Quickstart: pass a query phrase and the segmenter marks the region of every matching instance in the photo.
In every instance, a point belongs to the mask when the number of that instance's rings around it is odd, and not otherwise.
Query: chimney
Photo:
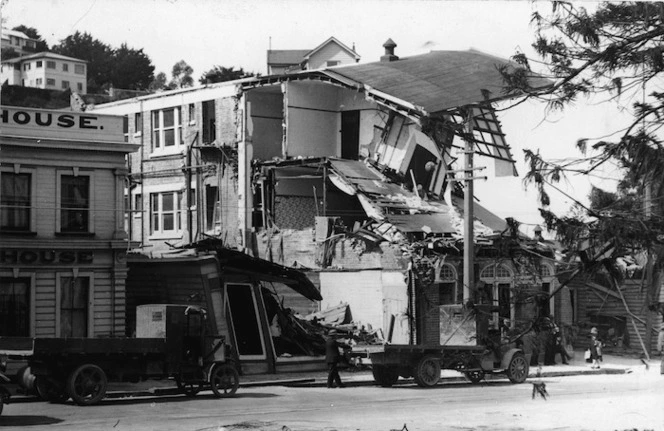
[[[385,53],[384,55],[380,57],[380,61],[383,62],[389,62],[398,60],[399,58],[398,56],[394,55],[394,48],[398,45],[390,38],[382,45],[385,49]]]

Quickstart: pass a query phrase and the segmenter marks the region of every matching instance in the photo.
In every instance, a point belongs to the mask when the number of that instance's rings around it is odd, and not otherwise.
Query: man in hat
[[[329,331],[326,341],[326,360],[328,367],[328,371],[327,388],[334,388],[335,384],[342,389],[345,385],[341,381],[338,369],[338,363],[341,356],[339,352],[339,345],[336,339],[337,331],[333,329]]]

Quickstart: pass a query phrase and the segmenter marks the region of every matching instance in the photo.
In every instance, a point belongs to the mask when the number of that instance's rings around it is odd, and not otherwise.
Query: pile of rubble
[[[287,308],[279,308],[277,312],[276,317],[280,330],[279,337],[274,337],[278,356],[294,356],[303,355],[312,356],[325,355],[325,338],[331,329],[337,330],[337,337],[343,339],[349,346],[374,344],[384,344],[384,338],[381,329],[375,330],[369,325],[353,322],[350,308],[347,303],[342,303],[336,306],[304,316],[298,314]]]

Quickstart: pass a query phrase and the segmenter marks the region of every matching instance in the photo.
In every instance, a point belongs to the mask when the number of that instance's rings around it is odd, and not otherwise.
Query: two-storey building
[[[0,45],[2,49],[11,49],[20,55],[27,55],[35,52],[38,41],[29,37],[24,33],[19,31],[2,28]]]
[[[126,253],[129,246],[124,227],[124,205],[123,194],[126,177],[125,156],[136,149],[136,145],[124,142],[122,117],[93,113],[45,110],[3,106],[2,112],[0,147],[0,336],[45,337],[94,337],[125,336],[125,305]]]
[[[473,122],[475,152],[496,161],[498,171],[513,175],[513,161],[491,102],[502,99],[502,80],[495,66],[503,61],[476,51],[438,51],[401,59],[393,53],[395,44],[389,40],[380,62],[304,71],[187,88],[95,106],[97,112],[127,116],[129,140],[141,145],[141,152],[130,156],[130,182],[127,193],[133,209],[129,221],[131,239],[140,243],[146,255],[211,238],[224,245],[276,263],[303,269],[322,294],[321,308],[349,302],[354,319],[383,330],[392,342],[439,342],[420,338],[440,323],[439,305],[456,304],[468,299],[495,304],[494,326],[503,321],[515,328],[526,325],[540,313],[557,314],[562,302],[545,297],[557,286],[554,261],[536,251],[516,246],[520,264],[507,251],[502,233],[508,231],[506,222],[474,203],[473,238],[478,247],[476,264],[470,267],[478,283],[464,286],[463,250],[465,199],[453,190],[454,164],[465,119]],[[244,285],[230,284],[223,287],[230,298],[239,291],[258,316],[264,299]],[[260,339],[253,329],[234,326],[233,339]],[[271,348],[268,342],[242,360],[263,361]],[[306,313],[313,304],[294,301],[287,305]],[[289,291],[275,287],[281,296]]]
[[[360,57],[355,50],[355,47],[351,48],[347,46],[334,37],[331,37],[313,49],[304,49],[268,50],[267,55],[267,73],[271,75],[295,72],[349,64],[360,62]]]
[[[0,74],[2,82],[6,82],[10,85],[20,86],[62,91],[69,89],[74,92],[85,94],[87,90],[87,61],[48,52],[41,52],[33,54],[2,61]]]

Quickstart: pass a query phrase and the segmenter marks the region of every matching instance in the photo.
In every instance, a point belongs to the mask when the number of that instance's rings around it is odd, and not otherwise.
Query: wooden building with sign
[[[125,334],[125,283],[127,274],[126,255],[128,241],[124,226],[124,191],[126,175],[125,155],[136,150],[137,146],[124,141],[122,117],[69,111],[52,111],[13,107],[2,107],[0,142],[0,336],[63,337],[107,337]]]

